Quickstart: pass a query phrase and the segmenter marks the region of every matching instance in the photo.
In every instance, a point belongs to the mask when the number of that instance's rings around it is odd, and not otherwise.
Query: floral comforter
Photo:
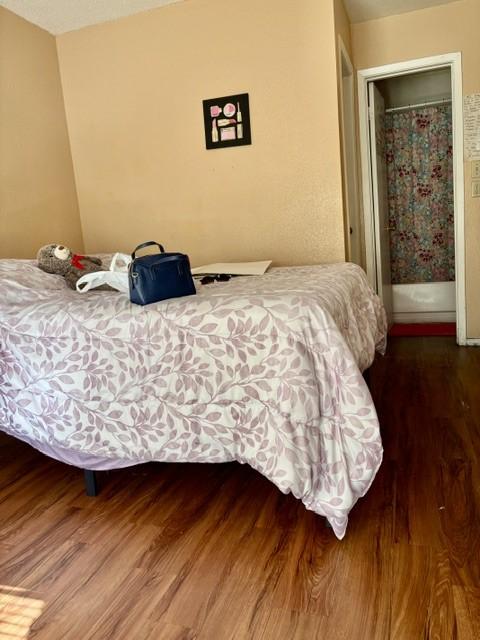
[[[257,469],[285,493],[292,492],[307,508],[327,517],[339,539],[345,535],[349,511],[359,497],[366,493],[382,460],[382,447],[376,411],[361,372],[372,363],[376,349],[385,349],[386,314],[361,269],[351,263],[275,269],[260,277],[244,277],[200,287],[197,295],[141,307],[132,305],[124,294],[113,292],[78,293],[68,289],[61,277],[42,273],[32,261],[4,260],[0,262],[0,429],[59,459],[88,468],[100,469],[132,465],[149,461],[222,462],[236,460]]]

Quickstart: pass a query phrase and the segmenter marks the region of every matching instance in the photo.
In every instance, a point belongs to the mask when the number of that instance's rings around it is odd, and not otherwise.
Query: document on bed
[[[262,275],[267,271],[273,260],[266,260],[264,261],[237,263],[214,263],[193,268],[191,271],[193,275],[215,275],[219,274],[240,275]]]

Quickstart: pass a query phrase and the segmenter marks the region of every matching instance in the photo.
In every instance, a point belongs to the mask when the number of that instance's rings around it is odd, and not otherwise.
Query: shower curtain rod
[[[411,104],[400,107],[389,108],[384,111],[387,113],[394,112],[407,109],[415,108],[419,108],[429,106],[433,106],[452,102],[451,98],[446,98],[444,99],[416,104]]]

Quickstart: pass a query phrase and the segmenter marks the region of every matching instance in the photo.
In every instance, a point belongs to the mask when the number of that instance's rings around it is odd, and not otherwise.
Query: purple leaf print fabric
[[[386,150],[389,204],[389,223],[393,230],[390,235],[390,246],[392,283],[399,284],[454,281],[455,277],[453,176],[452,145],[452,114],[450,105],[442,105],[386,114]]]
[[[127,466],[150,461],[245,462],[271,480],[283,493],[292,492],[307,508],[327,517],[339,539],[345,535],[349,510],[368,489],[383,458],[377,413],[360,371],[371,365],[376,349],[385,349],[386,323],[384,310],[358,265],[346,264],[273,269],[264,276],[238,278],[200,288],[197,296],[167,301],[143,307],[132,305],[125,295],[115,292],[78,293],[67,288],[61,277],[42,273],[32,261],[0,260],[0,429],[27,442],[47,454],[80,467],[98,469]]]

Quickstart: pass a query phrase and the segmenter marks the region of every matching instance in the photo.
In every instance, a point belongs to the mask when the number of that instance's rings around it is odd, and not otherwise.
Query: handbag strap
[[[131,255],[133,261],[136,257],[136,252],[146,247],[154,245],[159,247],[161,253],[165,253],[164,247],[160,244],[154,241],[149,241],[141,244],[137,246],[134,250]]]

